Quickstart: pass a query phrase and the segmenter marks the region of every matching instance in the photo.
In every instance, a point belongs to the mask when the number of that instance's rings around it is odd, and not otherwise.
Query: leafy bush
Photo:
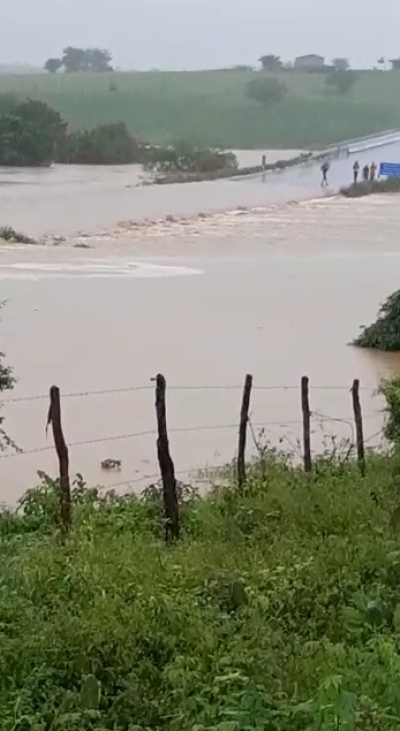
[[[2,111],[0,106],[0,165],[9,166],[43,166],[50,165],[54,158],[55,149],[65,133],[66,125],[59,114],[44,102],[31,100],[24,102],[13,102],[9,96],[5,104],[6,110]]]
[[[267,106],[283,101],[287,94],[287,87],[284,82],[274,77],[259,76],[259,77],[252,80],[246,85],[246,95],[252,100]]]
[[[384,428],[384,434],[387,440],[393,442],[400,444],[400,377],[396,376],[395,376],[381,380],[379,391],[384,396],[386,403],[385,411],[386,415],[386,420]]]
[[[173,145],[166,147],[148,147],[145,151],[145,163],[147,168],[162,173],[202,173],[219,171],[224,170],[237,170],[238,165],[236,157],[233,153],[209,149],[199,149],[184,141],[180,141]]]
[[[400,289],[390,295],[387,299],[380,307],[376,322],[362,328],[361,332],[354,341],[355,345],[360,347],[377,349],[383,351],[400,351]]]
[[[90,130],[71,132],[67,134],[58,148],[56,158],[57,162],[77,164],[111,165],[135,163],[141,160],[141,149],[137,141],[129,132],[124,123],[115,123],[100,126]]]
[[[17,231],[12,227],[0,227],[0,240],[1,240],[13,243],[34,244],[37,242],[34,239],[23,234]]]
[[[45,103],[31,100],[20,102],[11,95],[1,95],[0,100],[0,165],[11,166],[40,166],[49,165],[54,161],[79,164],[126,164],[140,161],[142,157],[142,149],[138,142],[130,133],[124,123],[102,125],[93,129],[67,133],[67,126],[59,114]]]

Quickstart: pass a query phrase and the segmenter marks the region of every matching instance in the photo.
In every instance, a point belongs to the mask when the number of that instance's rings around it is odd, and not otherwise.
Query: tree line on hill
[[[269,75],[259,74],[249,81],[246,86],[246,94],[248,98],[265,106],[270,106],[284,100],[288,93],[288,88],[285,82],[282,78]],[[350,65],[348,60],[344,58],[335,58],[330,66],[324,66],[318,69],[319,73],[325,73],[325,89],[327,93],[336,93],[340,95],[344,95],[348,94],[357,82],[358,78],[357,73],[350,69]],[[259,60],[263,71],[269,72],[269,74],[276,73],[284,69],[289,70],[288,66],[284,64],[279,56],[270,54],[261,57]]]
[[[100,73],[113,72],[113,68],[111,64],[112,56],[109,51],[97,48],[90,48],[86,49],[71,47],[64,48],[62,58],[49,58],[46,62],[44,67],[47,72],[54,74],[62,69],[67,73],[74,73],[85,72]]]
[[[266,54],[259,57],[259,62],[264,70],[275,72],[281,70],[289,70],[293,68],[293,64],[283,62],[280,56],[272,54]],[[331,66],[324,66],[323,69],[325,72],[329,70],[342,71],[346,71],[350,70],[350,63],[348,58],[338,57],[333,59]]]

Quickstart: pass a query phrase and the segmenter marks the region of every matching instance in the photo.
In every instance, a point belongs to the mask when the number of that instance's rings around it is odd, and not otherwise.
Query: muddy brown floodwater
[[[251,210],[152,224],[135,220],[88,237],[76,234],[87,215],[89,231],[96,231],[94,212],[84,208],[107,199],[107,181],[98,170],[99,199],[89,184],[86,198],[83,178],[57,189],[57,185],[3,185],[2,223],[24,224],[25,233],[65,233],[68,239],[60,246],[1,246],[0,251],[1,298],[9,301],[2,314],[1,342],[8,361],[14,365],[19,384],[3,408],[8,431],[25,453],[14,457],[11,452],[0,456],[1,500],[13,504],[29,486],[34,485],[38,468],[56,474],[56,463],[51,438],[45,435],[49,388],[53,383],[61,387],[64,430],[70,447],[71,473],[81,472],[90,484],[118,485],[122,489],[138,490],[157,473],[155,438],[154,385],[150,379],[161,371],[168,381],[168,417],[172,454],[181,480],[197,469],[224,464],[235,455],[242,383],[247,372],[255,376],[250,413],[255,434],[279,447],[296,450],[300,432],[300,376],[310,377],[314,451],[320,450],[331,437],[351,438],[353,433],[350,388],[354,378],[361,379],[365,435],[370,445],[376,443],[382,422],[381,404],[375,392],[380,376],[399,369],[399,359],[359,350],[348,345],[362,324],[374,319],[380,301],[400,285],[399,198],[387,196],[351,201],[335,198],[286,203],[273,193],[260,207],[261,194],[257,188]],[[98,206],[99,231],[108,220],[129,219],[123,203],[112,213],[113,193],[106,213]],[[99,462],[107,457],[123,461],[119,473],[102,473]],[[197,186],[180,186],[182,197],[195,211]],[[146,189],[148,206],[156,210],[158,190]],[[134,207],[139,206],[144,189],[130,190]],[[233,183],[207,187],[210,198]],[[167,199],[163,198],[157,215],[164,215]],[[65,211],[58,197],[65,194]],[[46,209],[51,226],[43,221]],[[73,248],[83,243],[93,248]]]

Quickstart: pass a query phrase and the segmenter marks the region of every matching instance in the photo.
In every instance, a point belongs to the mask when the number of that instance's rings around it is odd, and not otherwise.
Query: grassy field
[[[315,147],[352,137],[400,126],[400,72],[363,72],[359,74],[359,81],[348,97],[328,96],[324,89],[325,76],[288,73],[280,74],[290,90],[287,99],[273,108],[267,109],[247,99],[245,93],[246,84],[255,73],[243,71],[210,71],[170,73],[153,72],[143,73],[118,73],[113,75],[7,76],[0,76],[0,92],[11,92],[45,100],[58,109],[74,128],[91,127],[103,122],[125,121],[131,129],[147,141],[158,143],[170,142],[182,138],[204,145],[220,145],[235,148],[302,148]],[[115,92],[109,90],[111,77],[118,86]]]
[[[64,546],[53,530],[54,494],[49,486],[27,496],[19,515],[3,515],[0,524],[0,729],[12,731],[258,731],[329,731],[335,729],[369,731],[394,731],[400,727],[400,581],[399,488],[400,457],[369,456],[364,480],[353,465],[319,461],[311,477],[273,457],[254,469],[242,495],[233,484],[202,500],[191,495],[183,511],[183,535],[179,544],[165,548],[157,498],[141,501],[131,498],[99,499],[81,489],[75,494],[73,534]]]

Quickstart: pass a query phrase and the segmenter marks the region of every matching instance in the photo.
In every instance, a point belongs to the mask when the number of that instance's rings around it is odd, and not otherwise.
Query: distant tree
[[[333,67],[338,71],[346,71],[350,69],[350,64],[348,59],[339,57],[338,58],[334,58],[332,62]]]
[[[282,62],[280,57],[272,54],[264,55],[258,59],[264,70],[275,71],[279,70],[282,66]]]
[[[348,93],[353,87],[357,82],[358,77],[353,71],[347,70],[338,70],[328,74],[325,82],[327,90],[332,90],[339,94],[344,95]]]
[[[46,71],[52,74],[55,74],[62,68],[63,64],[62,60],[58,58],[49,58],[46,62],[44,68]]]
[[[114,70],[110,64],[112,57],[108,51],[96,48],[84,49],[72,47],[66,47],[63,52],[62,64],[67,73],[90,72],[108,72]]]
[[[100,73],[109,72],[113,71],[111,64],[112,56],[107,50],[103,50],[95,48],[93,49],[87,49],[86,53],[87,57],[87,62],[89,70],[93,72]]]
[[[282,101],[287,94],[287,87],[284,82],[276,78],[258,77],[249,82],[246,87],[246,94],[249,98],[266,106],[268,106]]]
[[[86,50],[72,47],[66,47],[63,52],[62,63],[64,68],[67,73],[75,73],[84,71],[88,71],[87,56]]]

